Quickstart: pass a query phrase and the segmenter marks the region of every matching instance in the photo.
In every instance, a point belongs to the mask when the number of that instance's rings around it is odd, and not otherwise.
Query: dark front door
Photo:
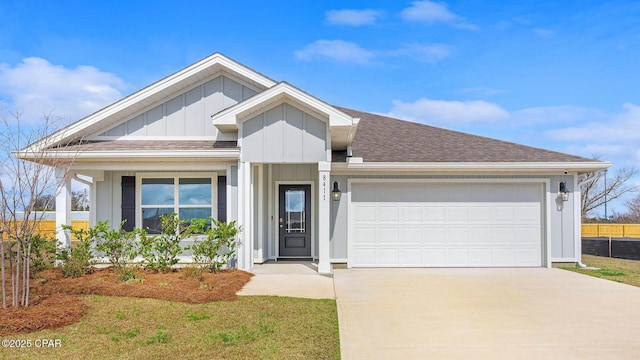
[[[279,257],[311,257],[311,187],[310,185],[279,185]]]

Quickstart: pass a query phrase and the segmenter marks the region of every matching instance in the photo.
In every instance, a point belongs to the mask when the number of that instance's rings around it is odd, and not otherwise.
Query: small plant
[[[161,234],[157,235],[149,235],[146,230],[136,229],[140,244],[140,248],[139,253],[142,257],[145,268],[157,271],[168,272],[178,261],[178,257],[183,251],[180,242],[191,235],[190,228],[185,221],[180,220],[176,213],[161,215]]]
[[[260,313],[260,317],[258,326],[260,330],[264,333],[272,333],[274,332],[273,323],[269,322],[266,321],[270,319],[270,314],[264,313]]]
[[[209,271],[216,272],[220,271],[228,262],[230,258],[234,255],[237,245],[236,237],[240,230],[236,225],[235,221],[227,223],[212,218],[210,219],[214,226],[208,228],[208,221],[204,219],[193,219],[190,226],[192,233],[205,235],[203,239],[194,238],[194,244],[188,247],[193,253],[194,262],[203,264]]]
[[[57,258],[63,261],[62,271],[65,277],[78,277],[87,273],[94,264],[93,247],[95,236],[95,229],[74,229],[69,225],[62,225],[62,228],[69,231],[77,240],[75,247],[73,246],[63,249],[57,254]]]
[[[190,266],[186,266],[181,269],[182,273],[188,278],[194,278],[200,281],[201,283],[204,279],[204,271],[205,271],[202,267],[195,265],[188,265]]]
[[[162,343],[168,343],[171,339],[172,337],[166,331],[164,327],[158,327],[158,330],[157,330],[155,335],[151,338],[146,341],[147,344]]]
[[[209,319],[213,317],[213,314],[209,313],[196,313],[187,311],[185,314],[189,320],[194,321],[204,320]]]
[[[31,245],[31,269],[30,274],[32,278],[39,272],[46,268],[52,267],[55,263],[57,248],[57,242],[55,238],[50,238],[41,234],[36,234],[32,236],[30,241]]]
[[[230,345],[240,343],[249,343],[255,341],[258,337],[258,332],[254,330],[250,330],[247,326],[243,325],[240,330],[234,333],[218,333],[217,335],[225,344]]]
[[[127,317],[125,315],[118,311],[117,313],[116,311],[115,317],[119,320],[123,320]]]
[[[100,334],[110,335],[110,340],[114,342],[120,342],[124,338],[135,338],[140,332],[140,330],[137,326],[134,330],[120,331],[118,326],[113,325],[112,329],[105,327],[99,327],[96,331]]]
[[[109,225],[109,221],[100,221],[92,230],[96,238],[96,249],[104,254],[115,270],[118,271],[129,263],[133,261],[137,254],[135,232],[126,232],[123,228],[125,221],[120,223],[119,229],[112,229]]]
[[[116,269],[117,274],[119,275],[118,280],[122,282],[130,282],[134,280],[138,280],[138,267],[134,265],[124,265]]]

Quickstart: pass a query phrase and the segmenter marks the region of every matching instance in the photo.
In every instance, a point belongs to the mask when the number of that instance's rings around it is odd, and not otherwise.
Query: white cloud
[[[377,20],[381,19],[385,14],[381,11],[369,9],[357,10],[344,9],[346,10],[330,10],[325,13],[327,23],[335,25],[362,26],[375,24]]]
[[[50,114],[68,120],[76,120],[89,114],[117,100],[122,97],[121,90],[126,88],[125,83],[114,74],[108,73],[91,66],[81,66],[71,69],[58,65],[54,65],[44,59],[36,57],[28,57],[15,66],[0,63],[0,93],[6,97],[11,107],[20,112],[25,120],[34,120],[39,119],[45,114]]]
[[[421,22],[430,24],[437,23],[445,23],[455,27],[463,28],[471,30],[477,30],[477,26],[471,24],[466,21],[466,19],[453,13],[448,9],[446,4],[425,0],[412,2],[410,6],[401,11],[400,15],[403,20],[413,22]]]
[[[451,56],[453,50],[452,46],[444,44],[408,44],[397,50],[392,51],[388,54],[398,56],[407,56],[415,60],[430,63],[437,63]]]
[[[547,124],[553,123],[557,126],[579,122],[583,122],[587,119],[601,119],[607,116],[599,111],[594,109],[567,105],[568,106],[558,106],[540,107],[526,108],[512,112],[514,123],[518,126],[526,125]]]
[[[411,44],[405,45],[397,49],[387,50],[374,50],[366,49],[355,43],[341,40],[318,40],[294,52],[294,56],[300,60],[313,61],[327,60],[344,63],[351,63],[364,65],[372,63],[376,58],[393,57],[405,57],[418,61],[428,63],[437,63],[451,56],[453,52],[453,47],[445,44]]]
[[[553,139],[568,141],[589,141],[601,143],[603,142],[608,143],[614,142],[619,143],[628,142],[636,144],[640,141],[640,106],[628,103],[623,104],[623,112],[616,114],[601,115],[599,119],[590,119],[581,125],[559,129],[549,131],[548,136]]]
[[[358,44],[341,40],[318,40],[293,53],[299,59],[308,61],[319,60],[329,60],[347,63],[366,64],[371,62],[374,57],[374,53],[359,46]]]
[[[509,113],[498,105],[488,102],[480,100],[472,101],[450,101],[422,98],[409,103],[398,100],[393,100],[393,105],[391,110],[388,115],[393,117],[397,117],[429,124],[439,123],[441,124],[464,123],[483,123],[494,122],[504,120],[509,118]]]

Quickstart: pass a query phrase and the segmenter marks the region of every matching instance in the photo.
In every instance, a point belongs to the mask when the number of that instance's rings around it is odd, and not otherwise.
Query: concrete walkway
[[[640,359],[640,288],[630,286],[557,269],[354,269],[333,271],[338,310],[342,359],[599,359]]]
[[[253,272],[255,276],[245,285],[238,295],[264,295],[319,299],[335,299],[335,295],[333,279],[333,275],[322,275],[317,273],[317,264],[309,262],[270,262],[254,265]]]

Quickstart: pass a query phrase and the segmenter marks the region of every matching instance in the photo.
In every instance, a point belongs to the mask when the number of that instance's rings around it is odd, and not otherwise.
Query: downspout
[[[73,179],[90,187],[93,185],[93,182],[88,181],[79,177],[77,173],[75,173]]]
[[[580,261],[578,261],[577,264],[578,267],[583,269],[588,267],[588,266]],[[583,184],[584,184],[584,181],[578,183],[578,189],[581,189]],[[576,176],[580,175],[578,174],[574,175]],[[581,196],[582,196],[581,190],[580,192]],[[581,260],[581,255],[583,254],[580,254],[580,258]],[[581,200],[580,203],[581,204],[582,204]],[[574,192],[575,194],[575,191]]]

